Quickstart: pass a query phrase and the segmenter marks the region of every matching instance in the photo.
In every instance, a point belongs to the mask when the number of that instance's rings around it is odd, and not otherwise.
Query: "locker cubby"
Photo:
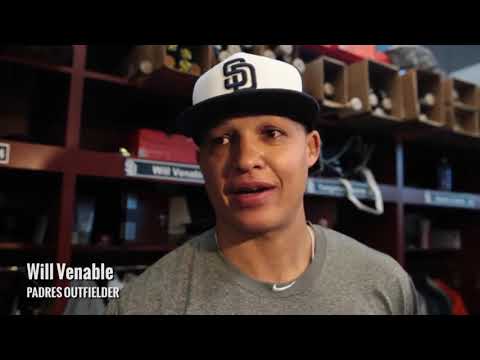
[[[9,63],[0,63],[0,76],[2,80],[0,84],[0,138],[16,141],[21,141],[40,144],[57,145],[63,145],[66,126],[70,80],[68,74],[30,67],[21,64]]]
[[[340,61],[328,57],[322,56],[306,65],[306,70],[303,77],[304,90],[315,98],[327,108],[337,108],[347,106],[348,100],[348,69],[346,64]],[[329,90],[334,92],[329,95]]]
[[[356,98],[362,100],[362,113],[373,117],[396,121],[402,121],[404,118],[404,109],[401,79],[399,75],[398,70],[395,66],[378,62],[371,60],[365,60],[349,65],[348,69],[349,87],[349,99]],[[347,109],[340,112],[341,117],[347,117],[357,115],[352,111]],[[372,100],[372,91],[375,96],[378,107]],[[377,109],[381,107],[383,107],[383,113],[379,114]]]
[[[405,119],[409,121],[418,121],[429,124],[433,126],[444,126],[446,122],[445,101],[442,75],[440,74],[423,70],[416,70],[412,69],[407,71],[402,77],[403,92],[405,109]]]

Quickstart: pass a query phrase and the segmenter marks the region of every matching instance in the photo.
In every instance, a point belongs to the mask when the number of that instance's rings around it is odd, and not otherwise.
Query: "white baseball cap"
[[[320,109],[318,102],[311,96],[303,92],[301,75],[295,67],[287,63],[266,57],[240,52],[229,57],[206,72],[198,79],[194,87],[192,100],[193,106],[183,112],[177,120],[178,130],[185,135],[193,138],[198,144],[203,134],[221,121],[233,116],[254,115],[275,115],[288,117],[303,124],[310,129]]]

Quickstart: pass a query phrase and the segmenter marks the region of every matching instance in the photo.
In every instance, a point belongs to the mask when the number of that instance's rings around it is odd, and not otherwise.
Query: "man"
[[[301,76],[294,67],[286,63],[250,54],[238,53],[212,68],[198,79],[193,92],[193,106],[179,118],[183,133],[194,138],[199,147],[198,160],[205,179],[205,186],[216,215],[216,226],[162,258],[132,283],[122,290],[120,299],[110,303],[107,314],[415,314],[417,305],[414,286],[406,273],[393,259],[335,231],[307,223],[303,200],[309,170],[319,159],[321,142],[319,133],[312,129],[312,124],[319,111],[319,106],[313,98],[303,93]]]

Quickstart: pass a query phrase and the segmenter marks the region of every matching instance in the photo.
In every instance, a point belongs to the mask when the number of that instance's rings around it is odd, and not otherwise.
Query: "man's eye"
[[[276,129],[267,129],[265,132],[268,137],[273,138],[277,138],[283,135],[283,134],[280,130]]]
[[[231,138],[227,135],[222,135],[224,136],[215,137],[212,139],[212,143],[216,145],[225,145],[229,143],[230,139]]]

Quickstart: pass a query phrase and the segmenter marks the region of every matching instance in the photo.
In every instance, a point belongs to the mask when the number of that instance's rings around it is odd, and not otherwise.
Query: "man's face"
[[[318,159],[320,148],[320,138],[317,130],[307,134],[303,126],[297,122],[284,117],[274,116],[249,116],[228,119],[208,132],[199,150],[198,160],[206,182],[206,189],[216,213],[217,221],[228,224],[243,232],[258,233],[276,229],[287,224],[303,210],[303,198],[309,169]]]

